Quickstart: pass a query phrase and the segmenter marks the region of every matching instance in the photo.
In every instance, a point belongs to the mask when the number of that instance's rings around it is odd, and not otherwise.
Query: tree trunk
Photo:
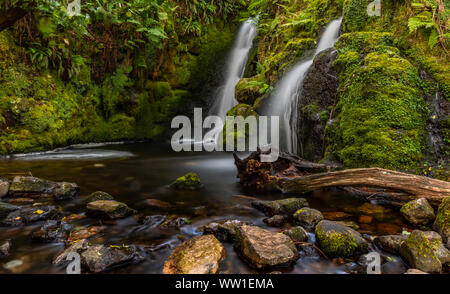
[[[0,32],[9,27],[13,26],[16,22],[17,21],[24,17],[27,13],[28,12],[24,9],[20,7],[12,7],[5,11],[4,13],[0,14]]]

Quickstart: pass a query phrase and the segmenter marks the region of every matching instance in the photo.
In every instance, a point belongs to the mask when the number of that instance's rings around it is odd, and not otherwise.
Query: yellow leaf
[[[37,210],[32,213],[40,215],[44,213],[44,211],[42,210]]]

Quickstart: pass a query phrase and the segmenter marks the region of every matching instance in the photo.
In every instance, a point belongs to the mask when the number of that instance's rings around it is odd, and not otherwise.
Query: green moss
[[[315,233],[321,249],[330,257],[350,257],[354,255],[359,249],[358,245],[355,238],[351,235],[335,232],[325,232],[316,229]]]

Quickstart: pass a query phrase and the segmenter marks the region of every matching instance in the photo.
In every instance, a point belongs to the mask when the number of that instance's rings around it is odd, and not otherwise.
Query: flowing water
[[[249,19],[242,24],[229,57],[228,58],[226,68],[226,77],[223,86],[220,87],[219,91],[220,93],[211,109],[210,114],[220,117],[225,122],[226,113],[237,104],[235,97],[235,88],[240,79],[243,77],[247,60],[253,44],[253,41],[257,34],[256,19]],[[221,126],[220,128],[215,128],[205,135],[205,137],[213,138],[213,143],[215,143],[219,134],[222,130]]]
[[[281,132],[280,136],[281,148],[291,153],[298,154],[297,126],[298,116],[298,104],[301,97],[301,86],[308,70],[313,63],[314,57],[319,53],[329,48],[333,47],[338,38],[342,21],[342,17],[329,23],[321,37],[318,45],[312,57],[300,62],[290,71],[283,77],[276,88],[274,93],[269,99],[268,109],[264,111],[271,115],[280,117],[280,126]]]
[[[118,200],[137,210],[139,214],[106,225],[106,230],[93,243],[106,244],[131,243],[147,249],[147,258],[143,263],[129,266],[111,272],[114,273],[161,273],[164,261],[181,241],[201,233],[201,226],[210,222],[229,219],[240,219],[274,231],[279,229],[269,228],[263,223],[264,215],[251,207],[251,197],[270,200],[285,198],[289,196],[276,193],[266,194],[242,189],[236,177],[237,172],[232,155],[228,153],[173,152],[169,145],[143,144],[124,144],[70,149],[0,160],[0,177],[9,178],[19,174],[26,175],[30,173],[34,176],[56,181],[76,182],[81,187],[80,198],[61,204],[65,210],[74,213],[83,213],[85,209],[82,199],[91,193],[100,190],[110,193]],[[360,231],[372,234],[399,234],[405,226],[397,212],[370,205],[338,191],[312,193],[304,196],[312,207],[321,210],[328,219],[335,215],[350,221],[355,221],[361,226]],[[65,273],[65,268],[54,266],[51,262],[54,256],[64,249],[64,243],[39,244],[31,242],[30,233],[40,227],[43,222],[39,222],[30,226],[16,228],[0,227],[0,244],[8,238],[13,242],[11,256],[0,258],[0,273]],[[348,266],[340,265],[316,256],[302,256],[294,266],[282,270],[289,273],[340,273],[351,272]],[[167,229],[161,230],[149,225],[145,226],[138,222],[138,216],[151,216],[153,215],[175,215],[187,218],[192,222],[178,229]],[[183,192],[172,190],[166,187],[176,178],[189,172],[197,172],[205,186],[204,190]],[[254,273],[259,272],[247,266],[237,255],[230,244],[224,243],[226,250],[226,258],[221,265],[221,271],[229,273]],[[173,211],[151,208],[145,205],[145,199],[157,199],[174,205]],[[98,220],[86,218],[74,222],[75,227],[84,227],[94,224],[100,224]],[[371,215],[372,221],[365,219],[363,223],[359,223],[361,214]],[[315,236],[310,235],[311,243]]]

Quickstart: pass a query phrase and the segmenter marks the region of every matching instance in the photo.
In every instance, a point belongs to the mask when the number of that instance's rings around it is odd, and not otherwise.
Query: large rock
[[[37,221],[44,220],[55,219],[60,218],[61,214],[55,206],[47,205],[49,206],[28,207],[24,207],[9,213],[7,217],[2,221],[2,224],[8,226],[17,226],[26,225]]]
[[[415,229],[402,244],[400,250],[400,254],[405,261],[412,267],[428,273],[440,273],[442,270],[442,264],[450,261],[450,254],[443,245],[441,240],[431,235]]]
[[[9,188],[9,196],[18,197],[45,198],[52,198],[55,200],[62,200],[71,199],[77,195],[79,191],[79,187],[75,183],[59,182],[54,182],[34,177],[16,176],[13,180]]]
[[[321,212],[315,209],[311,209],[311,208],[306,207],[301,209],[300,209],[296,212],[295,212],[293,216],[296,221],[302,226],[306,229],[310,231],[313,231],[315,227],[320,221],[324,219],[324,218]]]
[[[5,217],[10,213],[19,209],[19,207],[18,206],[3,202],[0,202],[0,219]]]
[[[435,214],[433,209],[425,198],[421,198],[416,200],[411,201],[402,206],[400,211],[407,221],[408,220],[411,224],[418,225],[425,225],[431,223],[435,218]]]
[[[248,264],[256,268],[266,268],[278,266],[288,266],[295,262],[300,257],[293,241],[287,235],[273,232],[254,226],[244,225],[238,228],[235,241],[234,246],[237,251]]]
[[[39,230],[32,232],[31,239],[36,242],[48,243],[49,242],[61,242],[67,240],[68,237],[73,228],[73,226],[63,221],[51,220],[47,220],[42,226]]]
[[[387,235],[383,236],[380,236],[375,238],[374,242],[376,246],[377,246],[381,249],[393,254],[398,254],[400,250],[402,243],[406,240],[407,236],[405,235]]]
[[[134,213],[134,210],[129,208],[125,203],[119,202],[112,200],[100,200],[92,202],[87,204],[87,214],[89,217],[105,219],[118,219],[126,217]]]
[[[205,235],[212,234],[222,242],[234,242],[236,234],[236,229],[243,225],[249,223],[238,220],[228,220],[221,222],[214,222],[210,223],[202,228],[202,230]]]
[[[81,265],[84,269],[90,272],[103,272],[123,266],[131,264],[135,264],[144,260],[145,256],[140,249],[133,245],[124,245],[120,246],[99,244],[95,245],[90,245],[86,239],[83,239],[76,242],[54,258],[53,264],[58,265],[62,265],[68,262],[67,259],[70,253],[76,253],[80,254],[81,260],[80,258]]]
[[[361,234],[347,226],[334,221],[322,220],[315,228],[316,239],[321,249],[330,257],[340,257],[344,258],[364,254],[368,252],[368,243],[361,235]]]
[[[169,186],[173,188],[173,189],[180,190],[197,190],[203,188],[203,185],[200,180],[199,176],[195,173],[189,173],[179,178]]]
[[[178,246],[164,263],[163,273],[168,274],[214,274],[218,272],[220,263],[225,257],[225,249],[219,241],[212,235],[206,235],[202,236],[197,236],[192,238]]]
[[[4,196],[8,195],[9,189],[10,184],[9,181],[1,179],[0,180],[0,198],[4,197]]]
[[[450,197],[445,197],[442,201],[438,209],[437,215],[435,221],[433,225],[433,230],[437,231],[442,237],[444,242],[444,243],[449,244],[450,242]]]
[[[265,214],[270,217],[276,215],[285,215],[290,216],[298,210],[309,205],[306,199],[302,198],[289,198],[285,199],[272,201],[267,201],[257,200],[252,202],[252,206],[261,211]]]
[[[84,201],[85,203],[96,202],[94,201],[105,200],[114,200],[114,197],[107,193],[102,191],[96,191],[88,196]]]

